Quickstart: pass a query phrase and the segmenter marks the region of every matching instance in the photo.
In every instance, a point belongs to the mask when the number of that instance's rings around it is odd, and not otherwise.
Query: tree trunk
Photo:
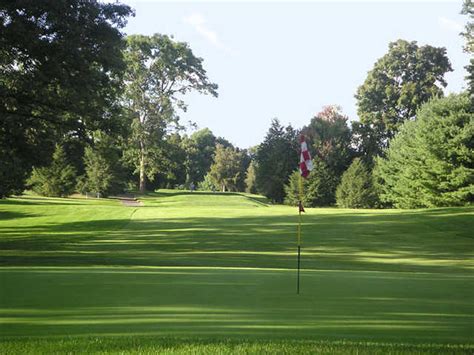
[[[222,192],[225,192],[226,191],[226,187],[225,184],[222,184]]]
[[[139,179],[139,189],[140,193],[144,193],[146,189],[146,185],[145,166],[145,156],[143,148],[143,146],[142,145],[140,152],[140,160]]]

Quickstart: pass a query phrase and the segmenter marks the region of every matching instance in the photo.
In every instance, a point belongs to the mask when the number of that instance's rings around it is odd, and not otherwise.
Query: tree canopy
[[[0,158],[1,197],[22,190],[25,180],[33,165],[47,165],[50,160],[55,144],[67,134],[87,139],[87,133],[97,129],[111,129],[115,123],[112,113],[116,103],[123,66],[121,51],[123,47],[121,28],[125,26],[127,17],[133,14],[130,7],[118,3],[106,4],[95,1],[50,1],[46,7],[43,1],[22,0],[18,1],[3,1],[0,13]]]
[[[462,33],[466,41],[466,44],[464,48],[465,52],[471,54],[470,61],[466,68],[468,74],[466,78],[468,83],[468,89],[471,99],[471,101],[474,105],[474,2],[471,0],[464,0],[461,13],[468,16],[468,20],[466,24],[465,29]]]
[[[439,48],[428,45],[418,46],[417,41],[409,42],[402,39],[389,44],[389,51],[375,63],[374,68],[369,72],[365,81],[358,89],[356,95],[358,114],[361,122],[354,125],[355,132],[359,135],[359,141],[362,147],[361,155],[375,156],[388,146],[388,141],[393,137],[404,122],[415,118],[417,109],[424,103],[434,97],[443,96],[442,88],[446,87],[445,74],[452,70],[445,48]]]
[[[309,125],[304,127],[302,131],[307,139],[310,151],[313,157],[316,156],[325,161],[329,168],[337,175],[342,174],[350,163],[353,155],[353,149],[351,146],[351,131],[348,125],[348,117],[343,114],[341,108],[336,105],[324,106],[322,111],[312,118]]]
[[[341,108],[336,105],[324,106],[322,111],[312,118],[309,125],[304,127],[301,131],[304,133],[315,164],[317,166],[310,175],[308,184],[308,188],[311,193],[310,204],[313,206],[326,206],[334,203],[336,189],[342,175],[349,165],[354,155],[354,150],[351,145],[352,139],[352,132],[348,125],[348,117],[343,114]]]
[[[111,137],[102,132],[98,131],[93,134],[93,142],[85,148],[84,157],[85,174],[80,180],[78,188],[80,192],[86,193],[87,192],[98,193],[102,196],[107,196],[113,193],[119,193],[124,189],[126,180],[124,170],[121,163],[121,151],[115,140]]]
[[[56,197],[65,197],[69,195],[74,191],[76,183],[76,172],[73,166],[68,163],[66,155],[62,146],[56,145],[51,164],[46,167],[42,167],[34,168],[28,182],[32,189],[32,190],[41,195]]]
[[[194,182],[195,184],[204,180],[204,177],[209,170],[212,164],[214,155],[216,148],[216,138],[210,129],[205,128],[195,132],[189,137],[183,139],[182,145],[186,155],[184,163],[186,174],[186,183]]]
[[[350,167],[346,170],[342,176],[341,182],[338,187],[336,193],[336,202],[339,207],[346,208],[370,208],[375,206],[376,200],[376,192],[374,188],[371,172],[367,169],[363,162],[360,158],[355,158]]]
[[[379,180],[379,186],[382,200],[400,208],[434,207],[443,206],[462,205],[472,202],[474,197],[474,119],[474,109],[467,95],[450,95],[449,97],[433,99],[421,107],[418,113],[416,121],[406,122],[402,127],[399,134],[394,138],[386,153],[386,158],[379,158],[376,163],[376,175]]]
[[[219,186],[223,192],[228,191],[239,191],[239,183],[244,177],[245,172],[244,163],[244,154],[232,147],[225,147],[221,144],[217,144],[213,163],[210,168],[209,175],[215,186]]]
[[[264,140],[259,147],[255,155],[256,167],[256,182],[258,191],[262,193],[274,202],[283,202],[285,194],[284,187],[287,183],[290,175],[298,164],[298,148],[297,133],[290,125],[284,128],[277,119],[273,119],[270,127]]]
[[[132,118],[132,133],[127,154],[129,160],[139,175],[139,186],[142,193],[146,188],[146,178],[153,180],[155,175],[160,171],[160,166],[163,162],[163,148],[162,143],[171,125],[178,125],[177,109],[186,109],[186,105],[181,96],[193,90],[217,96],[217,85],[210,82],[202,65],[203,60],[195,56],[187,43],[174,41],[170,36],[156,34],[152,36],[134,35],[127,37],[127,47],[125,53],[125,58],[127,65],[125,76],[126,86],[125,99]]]
[[[283,125],[274,118],[262,143],[248,149],[241,149],[206,128],[190,133],[182,126],[179,115],[187,110],[186,97],[191,92],[217,96],[217,86],[208,78],[203,59],[195,55],[188,44],[162,34],[125,36],[121,31],[134,10],[118,2],[69,0],[49,1],[20,0],[3,2],[0,11],[0,198],[24,192],[26,182],[39,193],[64,197],[75,190],[106,195],[129,189],[183,188],[193,186],[210,190],[245,191],[263,194],[273,202],[294,204],[298,201],[299,175],[297,171],[299,156],[298,133],[305,134],[315,168],[303,184],[305,206],[369,207],[375,201],[373,181],[384,204],[399,207],[410,207],[460,205],[472,202],[472,122],[474,102],[474,58],[467,65],[467,93],[442,99],[446,85],[445,74],[452,70],[445,49],[402,40],[390,43],[387,53],[377,60],[355,95],[360,120],[351,122],[338,105],[325,106],[301,129]],[[463,33],[466,53],[474,52],[473,0],[463,0],[461,13],[468,17]]]

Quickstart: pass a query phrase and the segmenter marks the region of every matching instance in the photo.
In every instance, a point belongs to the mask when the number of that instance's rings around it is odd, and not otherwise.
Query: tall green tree
[[[360,158],[356,158],[342,176],[341,182],[337,188],[336,195],[336,202],[339,207],[346,208],[370,208],[375,206],[377,198],[373,182],[373,178],[371,172],[366,167]]]
[[[330,105],[324,107],[316,116],[312,118],[310,124],[302,129],[307,141],[312,157],[316,156],[325,161],[328,167],[336,176],[340,176],[347,168],[353,156],[353,149],[351,146],[351,131],[347,123],[349,118],[343,114],[341,108],[336,105]]]
[[[302,179],[302,201],[305,207],[313,207],[330,206],[335,203],[335,190],[337,186],[338,180],[330,170],[326,163],[318,157],[313,159],[313,170],[306,179]],[[292,173],[288,182],[285,186],[285,204],[296,206],[300,198],[299,184],[301,179],[299,170],[297,170]]]
[[[240,151],[231,147],[225,147],[219,144],[217,144],[214,157],[214,161],[210,169],[209,175],[216,186],[220,186],[222,191],[239,191],[239,182],[242,178],[242,176],[245,171],[243,168],[244,160],[244,154]]]
[[[275,202],[283,202],[285,195],[284,187],[288,182],[289,177],[299,162],[297,133],[290,125],[285,128],[280,123],[278,119],[273,119],[270,127],[263,142],[260,145],[255,155],[256,167],[256,182],[258,191],[264,194],[266,197]]]
[[[298,206],[300,199],[300,193],[302,202],[305,207],[313,207],[308,194],[308,179],[303,179],[300,174],[299,170],[295,170],[290,176],[287,183],[284,187],[285,194],[284,203],[288,205],[294,206]],[[301,186],[301,191],[299,190]]]
[[[216,147],[216,138],[209,128],[205,128],[195,132],[189,137],[184,138],[182,143],[186,156],[184,163],[186,171],[186,184],[193,182],[196,184],[202,181],[209,170],[212,163]]]
[[[416,121],[408,121],[402,127],[399,134],[394,138],[386,153],[386,158],[377,158],[375,171],[382,201],[390,203],[400,208],[435,207],[460,205],[472,203],[474,198],[474,108],[467,94],[434,99],[422,106],[418,112]]]
[[[308,177],[307,196],[309,202],[309,206],[315,207],[322,206],[330,206],[335,204],[335,192],[341,177],[335,175],[330,166],[318,157],[313,158],[313,170]]]
[[[96,194],[100,194],[102,197],[106,197],[113,179],[113,172],[109,163],[106,157],[102,155],[99,151],[90,146],[87,146],[84,151],[85,175],[80,177],[76,187],[79,192],[85,194],[89,192]]]
[[[119,3],[107,4],[96,1],[68,0],[53,1],[19,0],[15,1],[2,1],[0,12],[0,162],[0,197],[23,190],[25,180],[33,166],[47,165],[50,161],[56,142],[61,141],[66,134],[85,141],[91,131],[98,129],[110,130],[115,128],[114,112],[120,87],[123,64],[121,50],[123,46],[121,29],[125,26],[127,17],[133,13],[130,7]]]
[[[67,157],[61,145],[56,145],[56,147],[52,157],[52,161],[50,165],[46,167],[33,168],[32,173],[27,183],[31,186],[32,190],[41,195],[55,197],[65,197],[71,194],[74,190],[76,183],[76,172],[73,166],[68,162]]]
[[[121,151],[116,141],[111,136],[99,131],[95,131],[93,138],[93,143],[85,148],[84,157],[85,174],[81,180],[82,184],[78,184],[81,192],[89,192],[98,193],[103,196],[107,196],[111,194],[123,192],[126,186],[126,182],[125,171],[122,165],[121,158]]]
[[[258,192],[256,184],[256,168],[255,163],[254,161],[250,162],[250,163],[246,172],[245,183],[245,192],[253,194],[255,194]]]
[[[227,148],[228,147],[235,148],[233,144],[229,141],[223,137],[217,137],[216,140],[216,144],[219,144]]]
[[[241,169],[237,183],[237,190],[240,191],[246,191],[247,185],[246,180],[247,182],[247,173],[249,168],[252,161],[251,156],[248,149],[245,149],[235,148],[241,155],[242,156],[242,160],[240,168]],[[256,190],[256,185],[255,187],[255,192]]]
[[[183,147],[184,138],[180,136],[179,131],[165,136],[163,141],[161,144],[163,153],[160,164],[160,170],[155,179],[154,183],[152,184],[152,188],[173,188],[177,186],[184,185],[186,181],[186,172],[183,168],[183,164],[186,164],[186,159],[187,157],[185,149]]]
[[[374,67],[369,73],[364,83],[359,87],[355,96],[357,104],[360,121],[353,124],[353,128],[360,150],[360,154],[365,160],[370,162],[373,157],[381,153],[388,145],[388,141],[393,137],[404,122],[415,118],[417,109],[424,103],[434,97],[443,96],[443,89],[447,84],[444,78],[445,74],[452,70],[445,48],[438,48],[427,45],[423,46],[418,46],[416,41],[410,42],[403,40],[399,40],[389,44],[389,51],[375,63]]]
[[[461,33],[464,37],[466,41],[466,44],[464,48],[465,52],[471,54],[470,61],[466,68],[468,74],[466,78],[468,83],[468,91],[470,94],[471,101],[474,105],[474,2],[471,0],[464,0],[461,13],[468,16],[468,20],[465,26],[465,30]]]
[[[195,56],[189,46],[183,42],[177,42],[165,35],[156,34],[152,36],[134,35],[127,37],[127,47],[125,51],[125,56],[127,67],[125,75],[126,85],[125,97],[127,106],[132,116],[132,133],[127,152],[128,159],[133,165],[139,176],[139,187],[141,192],[145,191],[147,178],[152,180],[162,167],[163,159],[163,139],[172,125],[178,125],[177,109],[186,110],[186,105],[181,97],[191,91],[217,96],[217,85],[210,82],[202,65],[203,60]]]
[[[352,135],[351,131],[347,123],[349,118],[343,114],[341,108],[335,104],[331,106],[325,106],[322,111],[313,118],[308,126],[304,127],[302,131],[306,136],[310,151],[320,169],[314,169],[310,177],[315,196],[321,197],[312,199],[314,205],[332,205],[335,201],[335,191],[343,173],[350,164],[354,154],[354,150],[351,145]]]

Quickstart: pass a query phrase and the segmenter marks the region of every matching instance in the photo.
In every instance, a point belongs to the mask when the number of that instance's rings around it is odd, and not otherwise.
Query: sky
[[[466,87],[464,67],[470,59],[462,49],[464,41],[460,34],[468,18],[460,14],[462,0],[430,1],[300,1],[241,1],[237,2],[223,1],[143,1],[121,0],[136,10],[136,16],[130,19],[124,30],[126,34],[150,34],[157,33],[172,35],[175,40],[187,42],[195,55],[201,57],[209,79],[219,85],[219,97],[190,93],[183,98],[189,106],[187,112],[180,115],[183,124],[189,121],[196,123],[198,128],[210,128],[216,136],[222,136],[240,148],[248,148],[262,142],[273,118],[277,118],[285,125],[290,124],[295,128],[302,128],[326,105],[339,105],[350,121],[358,120],[356,102],[354,95],[377,60],[388,52],[388,43],[401,39],[439,47],[445,47],[454,71],[445,76],[448,83],[446,93],[459,92]]]

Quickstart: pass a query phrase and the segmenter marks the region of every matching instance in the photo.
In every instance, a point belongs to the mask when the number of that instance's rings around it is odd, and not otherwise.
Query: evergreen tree
[[[452,95],[446,98],[434,99],[423,106],[418,112],[416,121],[406,122],[402,127],[399,134],[393,139],[384,159],[377,159],[376,166],[376,176],[379,182],[381,198],[383,202],[393,203],[396,207],[403,208],[433,207],[444,206],[464,205],[472,202],[474,197],[474,109],[467,94],[463,95]]]
[[[293,172],[290,177],[288,182],[285,186],[285,196],[284,203],[295,206],[298,205],[299,197],[299,192],[300,178],[302,179],[302,202],[305,207],[317,207],[334,205],[335,199],[334,191],[337,186],[337,180],[330,171],[326,164],[318,158],[312,159],[314,168],[306,179],[300,177],[300,174],[299,170]]]
[[[98,193],[103,196],[107,196],[112,193],[118,193],[123,191],[125,187],[125,176],[123,168],[120,161],[121,153],[114,141],[111,137],[99,131],[94,133],[94,142],[92,146],[86,146],[84,154],[85,176],[81,178],[78,187],[81,192],[89,192]]]
[[[84,184],[78,184],[78,189],[80,189],[82,193],[91,192],[95,194],[99,194],[102,196],[106,196],[112,180],[113,176],[109,163],[105,157],[98,151],[89,146],[85,148],[84,159],[86,174]]]
[[[308,193],[307,195],[308,187],[308,180],[301,177],[299,170],[295,170],[290,176],[288,182],[284,187],[285,194],[284,203],[288,205],[294,206],[298,206],[300,199],[300,182],[301,184],[301,198],[304,206],[308,207],[312,207],[308,198]]]
[[[373,185],[372,176],[365,166],[360,158],[356,158],[347,170],[342,177],[341,182],[337,188],[336,195],[336,201],[338,206],[344,208],[370,208],[375,206],[376,198],[375,190]]]
[[[70,195],[74,190],[76,182],[76,172],[72,165],[68,163],[66,155],[61,145],[56,145],[56,148],[53,154],[51,166],[46,167],[34,168],[27,184],[31,186],[32,190],[41,195],[53,197],[64,197]]]
[[[324,206],[330,206],[335,204],[335,192],[340,179],[340,177],[335,175],[333,171],[328,166],[325,161],[324,161],[319,158],[313,158],[313,165],[314,167],[308,178],[307,197],[309,201],[309,206],[315,207]]]
[[[256,167],[256,178],[257,188],[259,192],[263,193],[266,197],[275,202],[283,202],[285,195],[284,187],[287,183],[290,175],[298,165],[298,143],[296,131],[290,126],[284,128],[277,119],[274,119],[264,141],[260,145],[255,155]]]

